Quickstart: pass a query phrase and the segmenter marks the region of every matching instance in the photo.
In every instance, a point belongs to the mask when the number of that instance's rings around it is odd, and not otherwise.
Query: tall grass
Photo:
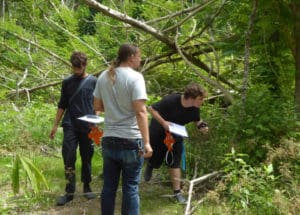
[[[0,127],[1,132],[0,135],[0,143],[2,150],[5,149],[9,151],[13,151],[19,148],[26,148],[31,145],[50,145],[54,144],[57,145],[60,143],[60,139],[62,135],[62,132],[58,132],[58,137],[54,141],[50,141],[49,136],[53,123],[56,112],[56,106],[44,103],[31,102],[22,107],[18,107],[11,103],[7,103],[0,107],[0,118],[1,122]]]

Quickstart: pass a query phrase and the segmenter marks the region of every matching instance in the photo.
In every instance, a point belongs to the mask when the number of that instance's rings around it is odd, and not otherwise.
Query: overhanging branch
[[[219,89],[224,93],[226,100],[230,103],[232,103],[233,99],[233,98],[227,90],[221,85],[217,82],[213,80],[208,77],[201,74],[193,63],[190,62],[186,56],[188,56],[190,59],[193,58],[192,56],[188,55],[181,50],[177,42],[179,33],[177,31],[177,33],[175,37],[175,44],[178,52],[186,63],[197,73],[199,77],[200,77],[208,83],[213,86]]]
[[[165,35],[163,33],[152,27],[143,22],[137,20],[125,14],[121,13],[118,11],[112,9],[99,3],[94,0],[84,0],[85,3],[90,6],[94,8],[104,14],[108,16],[126,23],[131,25],[134,27],[150,34],[156,38],[169,46],[174,48],[174,43]]]

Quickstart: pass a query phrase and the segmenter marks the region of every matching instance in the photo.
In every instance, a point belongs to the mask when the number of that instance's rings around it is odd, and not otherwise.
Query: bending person
[[[206,91],[196,84],[193,83],[187,86],[183,94],[171,94],[163,98],[163,99],[149,107],[152,118],[150,125],[150,140],[153,151],[153,156],[148,160],[144,175],[145,182],[151,180],[153,168],[160,168],[165,158],[167,159],[166,155],[167,151],[167,146],[163,143],[166,136],[166,131],[169,131],[169,123],[171,122],[183,125],[194,121],[200,131],[207,132],[208,128],[206,124],[200,120],[200,107],[203,103],[206,95]],[[174,192],[175,199],[180,203],[185,203],[186,201],[180,192],[181,188],[180,189],[181,170],[180,168],[181,156],[183,148],[183,137],[173,134],[174,142],[172,151],[173,157],[167,164],[169,167],[169,172]]]

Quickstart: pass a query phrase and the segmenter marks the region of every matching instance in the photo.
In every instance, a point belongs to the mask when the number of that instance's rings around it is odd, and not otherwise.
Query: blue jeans
[[[140,179],[142,166],[144,161],[143,157],[139,156],[139,145],[141,148],[143,144],[141,139],[126,139],[114,137],[103,137],[102,140],[103,170],[104,182],[101,197],[101,207],[102,215],[114,215],[114,211],[116,194],[121,173],[122,173],[122,215],[138,215],[140,202],[139,195],[139,187],[138,187]]]

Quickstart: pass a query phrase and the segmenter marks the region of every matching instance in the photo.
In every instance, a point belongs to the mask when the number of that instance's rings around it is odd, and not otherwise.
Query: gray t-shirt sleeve
[[[142,75],[138,73],[137,78],[134,82],[132,86],[132,101],[139,100],[148,100],[146,90],[145,81]]]

